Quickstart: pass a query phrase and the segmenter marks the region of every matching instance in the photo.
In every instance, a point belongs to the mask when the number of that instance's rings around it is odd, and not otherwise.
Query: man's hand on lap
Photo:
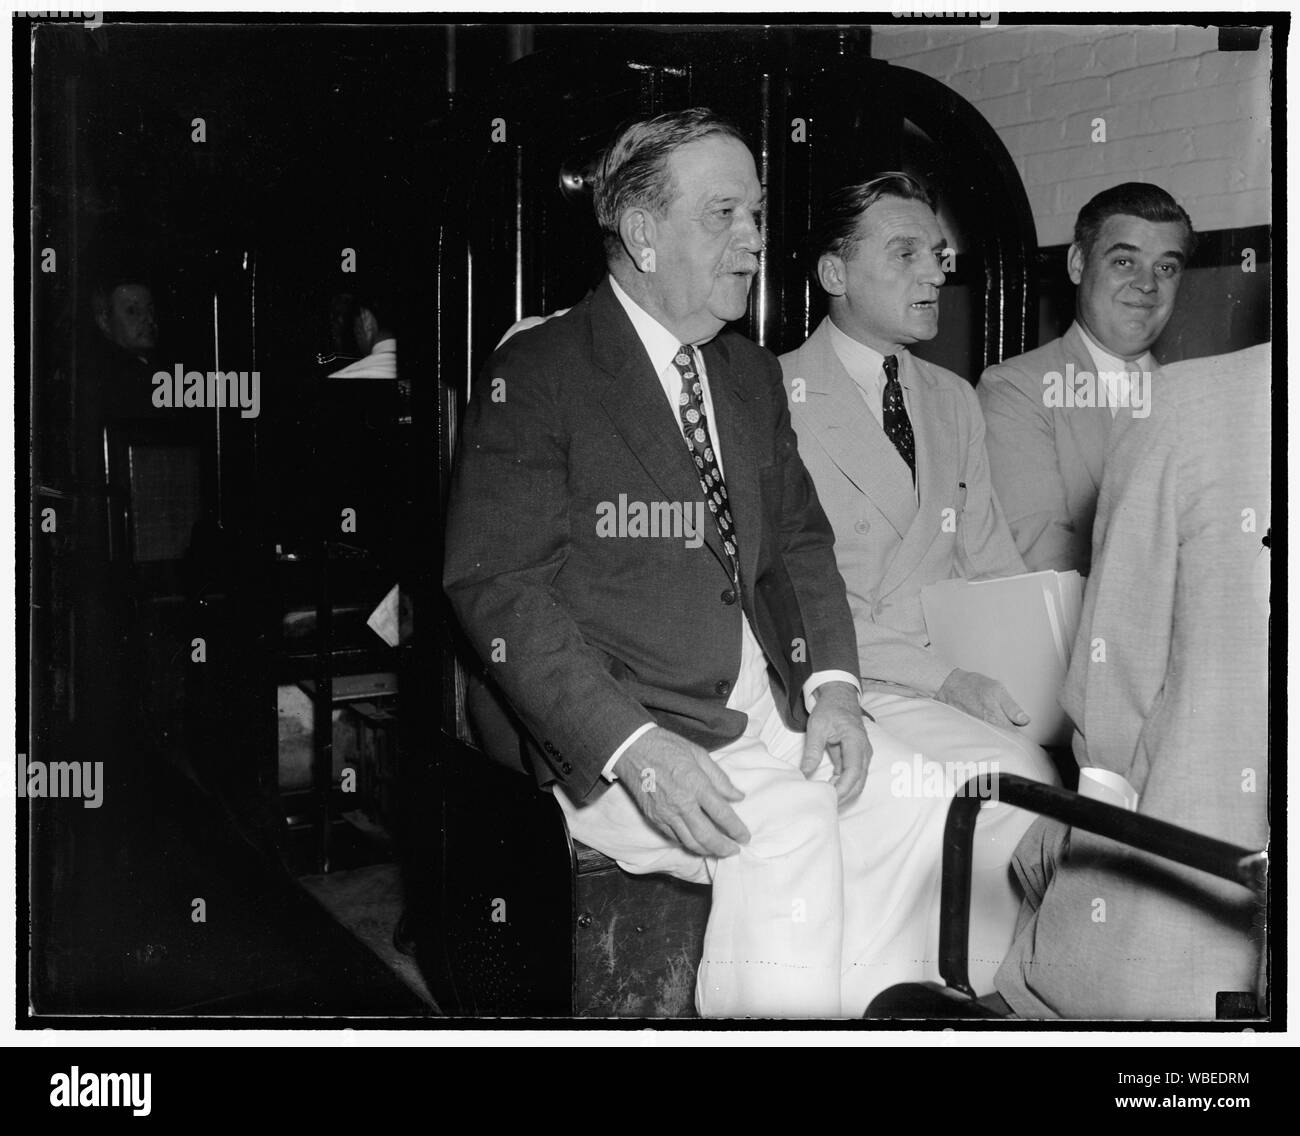
[[[999,726],[1023,726],[1029,723],[1030,717],[1015,701],[1001,683],[985,675],[956,668],[948,676],[935,696],[936,700],[952,706],[974,717]]]
[[[865,730],[857,690],[847,682],[827,682],[815,691],[816,702],[809,719],[800,768],[806,777],[815,773],[824,752],[829,758],[836,773],[831,780],[836,789],[838,802],[842,806],[849,804],[859,796],[865,784],[872,749]]]
[[[636,740],[614,765],[619,780],[652,825],[695,854],[722,857],[733,855],[750,839],[750,833],[728,802],[738,802],[744,797],[704,749],[661,727],[655,727]]]

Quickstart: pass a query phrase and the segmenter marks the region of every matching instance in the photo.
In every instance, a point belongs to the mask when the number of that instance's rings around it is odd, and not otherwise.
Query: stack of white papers
[[[1083,581],[1078,572],[1041,571],[1010,577],[974,581],[955,579],[924,587],[920,596],[933,651],[955,667],[984,674],[1001,682],[1032,720],[1022,731],[1031,740],[1043,745],[1068,745],[1071,726],[1059,703],[1082,606]]]

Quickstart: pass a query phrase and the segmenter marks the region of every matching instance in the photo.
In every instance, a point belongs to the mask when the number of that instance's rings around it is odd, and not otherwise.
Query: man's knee
[[[817,854],[824,850],[837,848],[838,825],[836,792],[833,786],[823,781],[809,781],[801,777],[769,783],[760,792],[747,794],[746,805],[739,810],[751,832],[751,840],[743,848],[747,854],[765,859]]]
[[[1027,828],[1014,851],[1012,867],[1029,906],[1035,909],[1039,906],[1054,875],[1057,863],[1064,855],[1068,846],[1069,827],[1052,818],[1038,816]]]
[[[1013,732],[1013,728],[995,728],[1000,742],[999,755],[1000,771],[1059,786],[1060,778],[1054,763],[1043,747]]]
[[[1060,777],[1055,765],[1043,747],[1032,741],[1016,727],[995,725],[956,711],[964,721],[965,744],[961,748],[968,754],[980,754],[979,765],[991,772],[1016,775],[1032,780],[1053,785],[1060,785]]]

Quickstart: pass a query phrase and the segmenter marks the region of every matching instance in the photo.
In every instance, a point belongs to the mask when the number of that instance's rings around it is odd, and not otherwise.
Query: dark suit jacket
[[[727,330],[703,347],[742,568],[739,603],[711,513],[704,512],[703,545],[690,549],[684,536],[603,536],[598,524],[603,503],[681,503],[693,510],[704,498],[696,469],[640,340],[607,281],[566,314],[511,338],[488,360],[466,412],[450,494],[444,584],[463,628],[541,750],[540,782],[559,780],[576,800],[602,785],[600,769],[634,729],[653,721],[712,751],[744,731],[746,715],[725,706],[740,665],[741,620],[746,615],[767,657],[775,700],[791,729],[807,724],[800,687],[815,670],[858,670],[852,619],[834,557],[832,532],[798,453],[775,357]]]

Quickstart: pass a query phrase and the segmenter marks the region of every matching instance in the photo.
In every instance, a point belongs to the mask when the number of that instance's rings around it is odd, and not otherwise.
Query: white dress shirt
[[[1107,389],[1106,395],[1112,417],[1117,416],[1119,409],[1132,406],[1132,385],[1129,376],[1131,372],[1151,372],[1159,366],[1149,350],[1134,361],[1127,361],[1110,353],[1097,342],[1076,319],[1075,325],[1078,329],[1093,361],[1099,389],[1103,384]],[[1101,393],[1098,388],[1096,396],[1099,401]]]
[[[629,297],[611,275],[612,290],[631,321],[646,352],[676,421],[678,417],[682,378],[673,361],[681,345],[680,340]],[[727,708],[744,710],[756,706],[768,688],[766,660],[746,617],[742,619],[741,661],[738,676],[727,703]],[[708,420],[714,453],[725,480],[725,467],[706,368],[700,344],[692,344],[703,394],[702,399]],[[860,690],[858,677],[848,672],[830,670],[815,672],[802,687],[805,701],[810,713],[815,703],[813,692],[826,682],[837,681],[847,682]],[[619,758],[640,737],[654,727],[654,722],[639,727],[616,750],[604,767],[603,776],[610,781],[616,780],[613,769]],[[737,539],[743,544],[746,538],[744,531],[737,531]],[[681,444],[688,446],[683,435]]]

